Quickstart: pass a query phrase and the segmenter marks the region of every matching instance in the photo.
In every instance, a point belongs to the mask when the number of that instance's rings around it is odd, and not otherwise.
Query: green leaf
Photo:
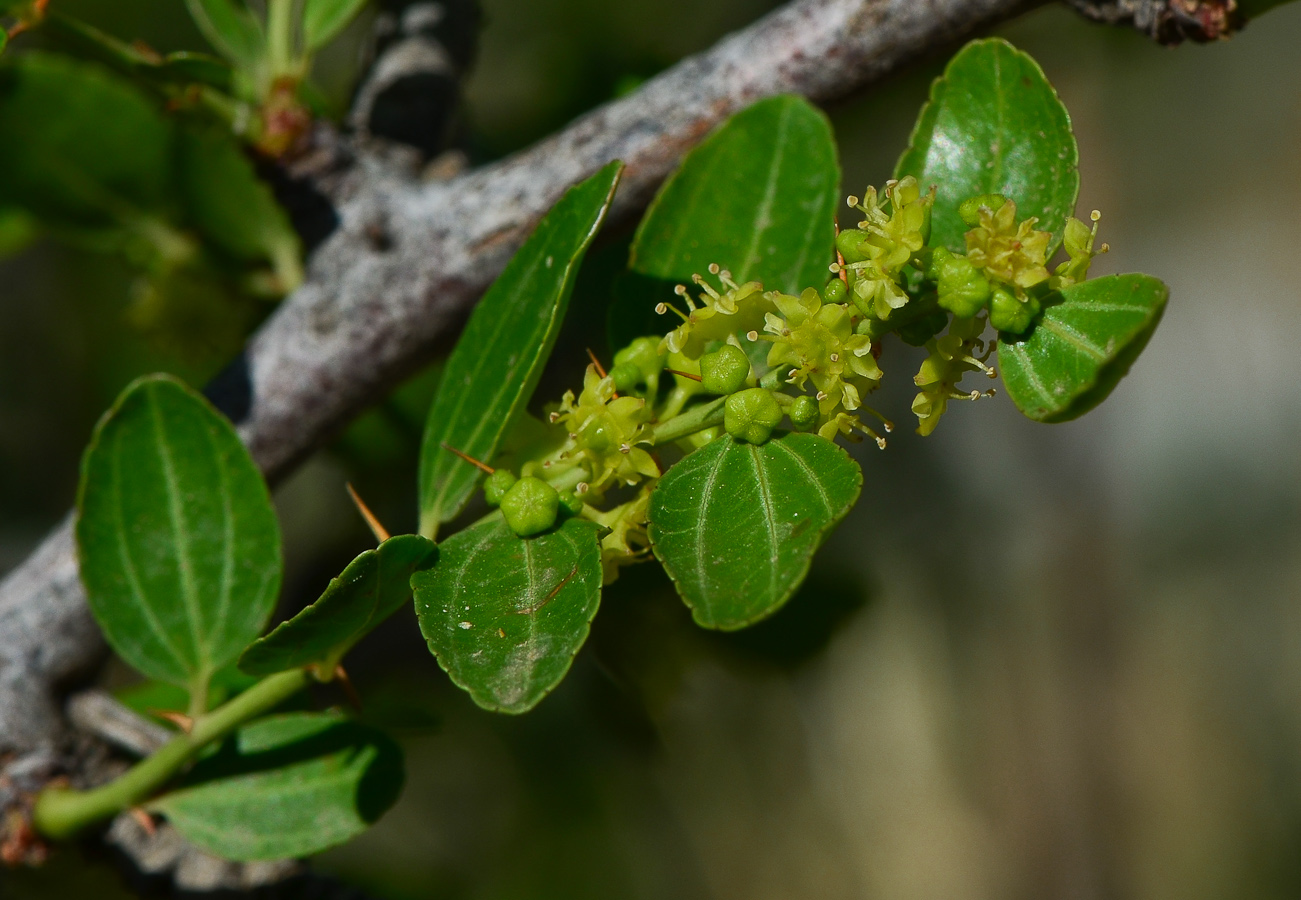
[[[178,173],[181,193],[191,220],[200,232],[219,249],[241,261],[271,261],[286,293],[301,281],[300,246],[298,237],[284,210],[277,202],[268,186],[258,178],[251,163],[227,131],[214,129],[187,129],[180,132]]]
[[[617,160],[569,190],[548,213],[478,304],[453,352],[428,415],[421,453],[419,480],[421,533],[434,538],[439,525],[459,514],[479,479],[479,471],[446,449],[447,445],[475,458],[490,462],[515,417],[531,396],[556,339],[578,267],[612,200],[623,166]]]
[[[172,189],[174,130],[138,90],[97,66],[50,54],[26,53],[0,67],[0,173],[0,207],[15,206],[25,209],[51,228],[96,229],[141,224],[167,206]]]
[[[723,437],[688,455],[665,474],[651,493],[648,530],[652,546],[699,625],[726,630],[740,629],[772,614],[784,604],[804,580],[813,555],[832,526],[848,512],[860,493],[863,477],[857,464],[835,443],[815,435],[791,433],[755,446]]]
[[[327,44],[354,18],[365,5],[366,0],[305,0],[302,16],[304,43],[308,51],[312,51]]]
[[[973,196],[998,192],[1016,201],[1019,217],[1038,216],[1038,228],[1056,235],[1049,251],[1056,247],[1067,217],[1073,212],[1079,188],[1078,151],[1067,112],[1035,60],[998,37],[970,42],[949,63],[943,76],[934,81],[928,103],[923,107],[907,149],[896,166],[896,177],[915,176],[925,190],[932,185],[939,187],[932,215],[931,244],[965,252],[965,225],[957,212],[961,202]]]
[[[658,193],[637,230],[631,253],[630,267],[646,275],[685,283],[714,262],[729,270],[737,281],[760,280],[769,288],[795,293],[808,286],[821,287],[829,277],[828,266],[834,258],[834,219],[841,176],[836,148],[828,119],[806,101],[796,96],[779,96],[758,102],[733,116],[688,155]]]
[[[232,70],[227,63],[210,55],[184,51],[171,53],[161,58],[156,52],[122,41],[79,19],[55,11],[46,16],[45,27],[62,44],[68,46],[79,55],[90,57],[124,74],[136,76],[157,87],[166,87],[196,83],[208,85],[226,93],[232,91]]]
[[[261,67],[265,53],[265,40],[262,27],[242,0],[186,0],[186,4],[194,21],[212,47],[238,67],[251,73]]]
[[[396,744],[383,733],[332,714],[297,713],[265,718],[245,726],[216,753],[196,764],[187,779],[187,785],[152,802],[148,808],[164,813],[175,828],[191,842],[218,856],[237,861],[269,860],[305,856],[344,842],[363,832],[396,802],[404,779],[402,755]]]
[[[561,682],[588,634],[599,604],[602,576],[597,524],[578,518],[567,519],[560,527],[532,538],[518,538],[497,515],[457,533],[439,545],[439,564],[412,577],[419,624],[432,652],[455,683],[469,692],[475,703],[488,710],[520,714],[532,708]]]
[[[240,670],[253,675],[267,675],[297,667],[315,665],[324,673],[332,673],[338,662],[354,644],[400,608],[411,598],[410,580],[414,572],[433,565],[436,556],[434,543],[417,535],[399,535],[384,541],[377,549],[365,551],[352,561],[337,578],[333,579],[319,599],[248,647],[239,660]]]
[[[34,240],[37,234],[36,222],[24,210],[12,208],[0,208],[0,260],[12,256],[22,251]]]
[[[1065,288],[1058,296],[1058,302],[1045,305],[1043,316],[1028,334],[1014,339],[1000,334],[998,355],[1002,379],[1013,402],[1025,416],[1040,422],[1060,422],[1076,418],[1098,405],[1124,376],[1147,343],[1162,317],[1168,296],[1168,288],[1159,280],[1141,273],[1100,277]]]
[[[262,629],[275,606],[281,575],[280,535],[265,483],[230,423],[195,392],[170,376],[154,375],[133,382],[97,426],[83,460],[76,529],[82,574],[91,610],[113,648],[125,660],[145,674],[202,692],[213,674],[235,658]]]

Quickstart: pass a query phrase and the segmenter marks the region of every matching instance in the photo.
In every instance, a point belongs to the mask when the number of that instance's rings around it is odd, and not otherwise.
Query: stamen
[[[576,493],[581,496],[587,494],[590,489],[590,485],[586,482],[579,482],[574,489]]]
[[[1090,214],[1090,218],[1092,222],[1097,222],[1101,219],[1101,214],[1099,210],[1095,209]]]
[[[708,266],[708,270],[710,274],[718,276],[721,271],[721,267],[716,263],[710,263]]]
[[[496,470],[486,464],[456,449],[444,442],[441,446],[445,449],[488,474],[491,474]]]

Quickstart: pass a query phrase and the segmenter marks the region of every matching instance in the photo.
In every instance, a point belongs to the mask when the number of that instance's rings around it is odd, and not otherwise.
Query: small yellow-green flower
[[[764,329],[772,343],[767,362],[770,367],[793,367],[786,380],[803,390],[810,381],[816,389],[822,416],[829,416],[837,409],[856,410],[861,404],[861,395],[878,385],[882,374],[871,352],[871,341],[867,336],[854,334],[850,309],[842,304],[823,304],[819,292],[811,288],[798,297],[772,292],[768,295],[777,312],[767,314]]]
[[[1051,234],[1033,229],[1038,219],[1033,216],[1017,223],[1015,202],[1008,199],[997,210],[981,206],[978,211],[978,224],[966,233],[967,260],[983,271],[988,278],[1014,287],[1019,293],[1048,279],[1049,273],[1046,267],[1046,253]]]
[[[687,314],[668,304],[662,304],[656,309],[661,313],[673,311],[684,321],[663,339],[660,351],[670,353],[682,353],[693,359],[699,359],[709,342],[726,340],[727,336],[745,333],[759,327],[771,305],[765,299],[761,282],[753,282],[737,285],[731,278],[729,273],[712,264],[708,270],[718,278],[723,289],[721,293],[715,289],[700,275],[693,276],[693,281],[705,291],[698,298],[699,305],[694,304],[685,286],[679,285],[677,291],[688,307]]]
[[[837,242],[852,276],[851,292],[856,306],[866,314],[886,319],[891,311],[905,306],[908,297],[899,284],[900,271],[925,244],[934,192],[922,194],[916,178],[909,176],[900,180],[887,182],[883,197],[873,186],[868,188],[863,199],[849,198],[850,205],[865,214],[856,231],[842,233]]]
[[[572,391],[565,393],[559,410],[551,415],[552,422],[562,423],[568,429],[569,439],[561,456],[586,462],[591,476],[590,489],[600,491],[613,481],[634,485],[643,477],[658,477],[661,472],[645,446],[651,443],[651,430],[647,424],[653,415],[645,400],[630,396],[614,397],[615,387],[612,377],[601,377],[590,364],[584,375],[584,388],[576,400]]]
[[[1072,217],[1067,220],[1064,231],[1063,247],[1070,259],[1058,266],[1051,283],[1054,288],[1059,289],[1086,280],[1091,263],[1094,257],[1108,251],[1109,247],[1104,242],[1098,250],[1094,250],[1101,213],[1096,210],[1091,213],[1092,228],[1080,220]]]
[[[912,402],[912,410],[919,420],[918,433],[925,436],[933,431],[951,399],[975,399],[981,395],[980,391],[958,392],[957,384],[967,372],[979,370],[992,377],[994,372],[984,361],[989,355],[979,338],[985,326],[985,319],[977,317],[968,319],[954,318],[947,334],[926,343],[928,354],[913,381],[921,389]],[[984,351],[984,357],[974,355]]]

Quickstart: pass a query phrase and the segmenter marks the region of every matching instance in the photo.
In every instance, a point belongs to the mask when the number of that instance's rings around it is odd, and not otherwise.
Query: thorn
[[[378,542],[382,543],[390,538],[390,534],[364,502],[350,483],[346,483],[347,491],[357,509]]]
[[[152,815],[140,806],[129,808],[128,812],[145,833],[151,838],[155,836],[157,832],[157,827]]]
[[[666,368],[662,371],[675,375],[689,379],[697,382],[701,382],[702,378],[701,376],[677,370]]]
[[[191,733],[193,726],[193,719],[189,716],[176,711],[153,709],[149,709],[150,714],[172,723],[185,734]]]
[[[578,566],[576,563],[570,573],[563,578],[539,603],[521,610],[513,610],[514,614],[525,615],[530,615],[539,611],[560,593],[560,592],[578,572]]]
[[[334,677],[338,680],[343,691],[351,706],[358,712],[362,712],[362,706],[360,698],[347,673],[341,663],[335,666]]]
[[[452,447],[445,442],[441,445],[445,449],[488,474],[493,474],[495,469],[480,461]]]

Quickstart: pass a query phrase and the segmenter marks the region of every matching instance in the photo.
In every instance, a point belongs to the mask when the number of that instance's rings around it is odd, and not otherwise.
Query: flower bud
[[[631,364],[639,370],[643,380],[648,379],[659,373],[665,364],[665,357],[659,350],[662,337],[641,337],[634,340],[616,353],[613,360],[615,369],[624,364]],[[616,379],[616,388],[621,391],[626,389],[618,385]]]
[[[811,429],[819,417],[819,405],[814,398],[808,395],[799,395],[794,401],[788,411],[788,415],[797,429],[804,431]]]
[[[1000,209],[1006,201],[1005,196],[998,194],[982,194],[970,198],[962,202],[959,207],[959,214],[964,223],[969,227],[975,227],[980,223],[979,210],[983,208],[993,211]]]
[[[772,393],[761,388],[752,388],[731,394],[726,401],[724,411],[724,426],[729,435],[738,440],[754,444],[761,444],[767,441],[776,425],[782,420],[783,411]]]
[[[541,479],[529,476],[519,479],[501,499],[500,508],[508,525],[517,536],[525,537],[537,534],[552,527],[558,514],[560,500],[558,491]]]
[[[717,350],[701,357],[700,364],[701,383],[706,391],[718,394],[731,394],[743,388],[750,373],[750,365],[745,353],[740,348],[727,344]]]
[[[946,249],[938,247],[933,253],[932,272],[937,281],[938,305],[962,318],[968,318],[977,314],[989,300],[991,288],[987,279],[965,256],[956,256]]]
[[[1041,311],[1040,303],[1032,297],[1028,297],[1023,301],[1005,289],[994,289],[991,296],[989,321],[992,326],[1000,331],[1015,334],[1023,334],[1028,330]]]
[[[824,287],[822,294],[825,303],[841,303],[845,302],[848,288],[845,282],[839,277],[833,277]]]
[[[578,515],[583,511],[584,502],[582,498],[573,491],[567,491],[559,494],[559,499],[560,507],[564,509],[569,515]]]
[[[866,242],[869,236],[864,232],[857,229],[846,229],[839,232],[835,241],[837,249],[846,263],[855,263],[866,259],[868,255]]]
[[[517,481],[516,477],[509,471],[504,469],[497,469],[486,479],[483,488],[486,502],[491,506],[499,506],[504,496]]]
[[[613,381],[615,390],[622,393],[629,393],[646,380],[644,373],[636,364],[630,362],[618,363],[610,370],[609,374]]]

